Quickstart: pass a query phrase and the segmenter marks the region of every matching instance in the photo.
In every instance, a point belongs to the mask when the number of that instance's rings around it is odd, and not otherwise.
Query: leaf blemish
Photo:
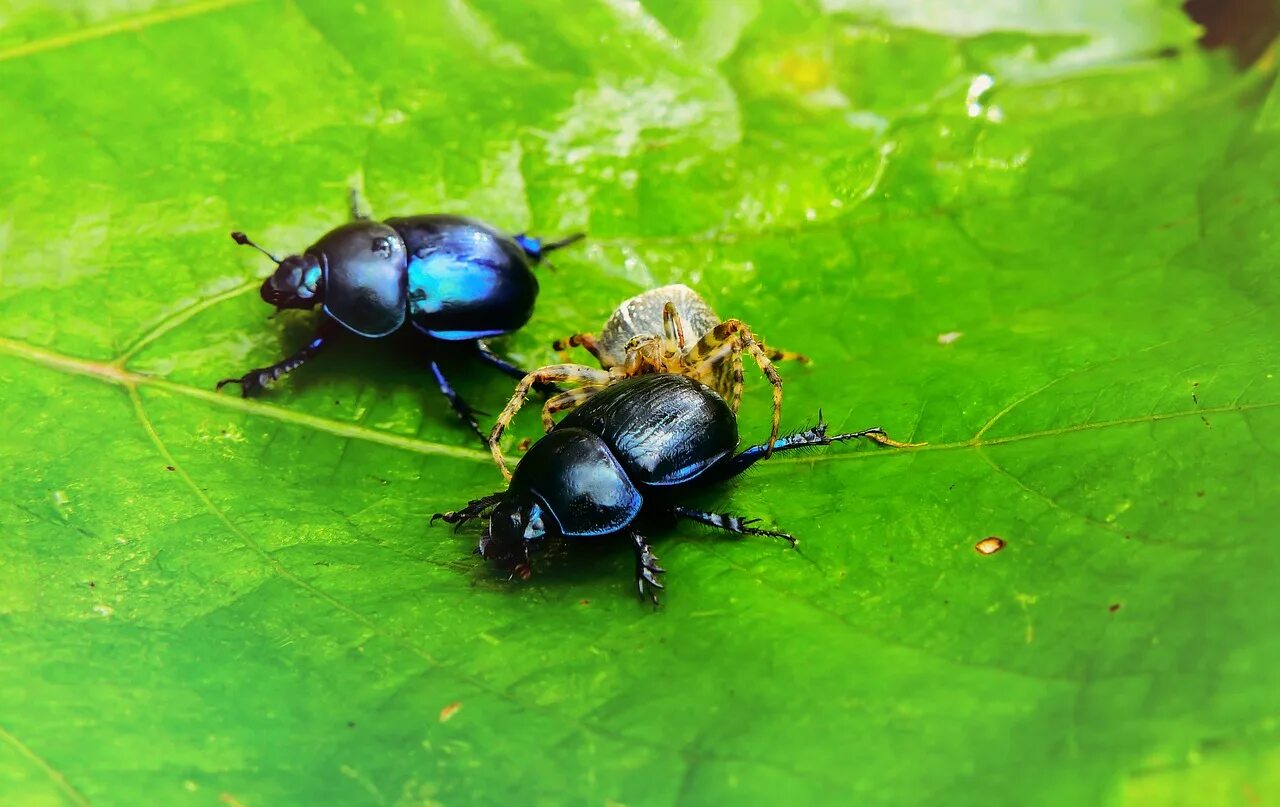
[[[1006,546],[1006,542],[1002,539],[996,536],[990,536],[978,542],[974,547],[977,552],[983,555],[992,555],[1000,551]]]
[[[455,701],[445,706],[441,711],[439,715],[439,722],[443,723],[448,721],[454,717],[462,707],[461,701]]]

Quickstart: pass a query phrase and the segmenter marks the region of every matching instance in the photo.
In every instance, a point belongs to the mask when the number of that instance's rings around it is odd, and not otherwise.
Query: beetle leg
[[[226,385],[235,383],[240,385],[243,398],[248,397],[262,391],[265,387],[282,376],[291,372],[318,354],[331,339],[333,331],[330,323],[326,322],[306,345],[290,356],[270,366],[254,369],[238,378],[224,378],[217,383],[216,389],[220,390]]]
[[[369,216],[361,212],[359,192],[357,188],[353,186],[349,191],[350,210],[353,221],[362,221],[369,220]]]
[[[433,359],[429,361],[429,366],[442,394],[447,398],[458,417],[471,428],[471,429],[483,443],[486,439],[476,420],[476,414],[482,414],[473,409],[456,391],[443,373],[438,363]]]
[[[706,525],[725,530],[732,533],[743,535],[757,535],[773,537],[788,541],[793,549],[798,541],[788,533],[757,528],[749,525],[759,522],[761,519],[744,519],[736,515],[715,513],[676,505],[673,509],[675,516],[699,522]]]
[[[562,361],[569,362],[568,352],[571,348],[580,346],[586,350],[604,367],[605,363],[601,356],[596,336],[589,333],[578,333],[566,338],[556,340],[552,346],[561,356]]]
[[[583,383],[603,386],[614,380],[614,376],[608,371],[594,369],[584,365],[568,364],[559,364],[545,367],[527,374],[516,387],[512,397],[499,416],[488,437],[488,445],[492,455],[506,479],[511,480],[511,475],[499,446],[501,436],[528,396],[530,389],[537,383],[551,384],[558,383]]]
[[[898,448],[910,448],[922,446],[926,443],[912,443],[893,440],[879,426],[856,432],[828,435],[820,413],[817,425],[794,434],[779,438],[770,444],[761,444],[749,447],[713,469],[709,479],[725,480],[741,474],[757,462],[767,458],[773,453],[804,448],[824,446],[839,442],[845,442],[857,439],[866,439],[881,445]]]
[[[542,411],[542,416],[544,431],[549,432],[554,428],[553,414],[574,409],[586,402],[591,396],[605,388],[599,385],[589,384],[569,391],[561,393],[547,400]]]
[[[767,453],[771,453],[773,444],[778,438],[780,427],[783,395],[781,378],[762,346],[748,327],[741,320],[730,319],[715,327],[687,352],[686,357],[693,375],[712,373],[720,362],[728,360],[744,351],[750,353],[773,388],[773,417]],[[742,379],[740,361],[734,363],[734,392],[732,396],[736,402],[740,393]]]
[[[648,597],[655,606],[659,605],[658,591],[665,587],[656,576],[667,571],[657,563],[658,559],[652,552],[644,537],[640,533],[632,532],[631,537],[635,548],[636,564],[635,577],[639,596],[642,600]]]
[[[438,520],[461,527],[465,522],[481,516],[487,510],[498,503],[504,496],[506,492],[496,492],[478,499],[469,501],[465,507],[459,510],[433,514],[429,522],[433,524]]]
[[[479,357],[482,361],[503,373],[517,380],[523,379],[528,373],[521,368],[498,355],[482,341],[475,342]],[[560,391],[552,384],[544,384],[540,383],[534,385],[534,389],[544,395],[554,395]]]

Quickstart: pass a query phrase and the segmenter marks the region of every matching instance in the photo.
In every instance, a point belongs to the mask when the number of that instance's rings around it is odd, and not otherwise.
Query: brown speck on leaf
[[[458,713],[462,707],[461,701],[455,701],[445,706],[439,713],[439,722],[443,723],[448,721]]]
[[[984,555],[992,555],[1001,550],[1005,547],[1006,543],[1003,539],[995,536],[990,536],[978,542],[974,547],[977,552]]]
[[[96,582],[92,581],[89,581],[87,585],[91,588],[96,588]]]
[[[171,472],[176,470],[175,466],[171,465],[166,465],[166,470]]]
[[[1109,612],[1114,613],[1118,611],[1121,607],[1121,603],[1113,603],[1108,607]]]
[[[522,439],[517,446],[517,450],[521,452],[525,452],[530,448],[532,440],[527,437]]]
[[[1196,492],[1196,496],[1202,498],[1205,496],[1205,491],[1201,490]]]
[[[581,605],[585,606],[590,604],[590,600],[588,599],[583,599],[579,601]]]

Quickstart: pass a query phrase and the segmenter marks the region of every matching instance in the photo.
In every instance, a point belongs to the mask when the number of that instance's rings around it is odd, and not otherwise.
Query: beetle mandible
[[[516,331],[530,319],[539,288],[533,269],[549,253],[584,238],[582,232],[548,243],[524,234],[509,236],[477,220],[454,215],[432,214],[392,218],[380,223],[360,214],[353,194],[353,220],[330,231],[302,253],[280,260],[238,231],[231,234],[236,242],[259,250],[278,265],[276,271],[261,284],[261,298],[279,310],[323,308],[326,320],[306,346],[280,361],[219,382],[217,388],[237,383],[246,398],[314,357],[343,330],[368,338],[383,338],[409,323],[432,343],[471,343],[481,360],[517,380],[527,373],[492,351],[482,340]],[[472,410],[445,376],[430,346],[426,360],[434,379],[458,416],[485,442]]]

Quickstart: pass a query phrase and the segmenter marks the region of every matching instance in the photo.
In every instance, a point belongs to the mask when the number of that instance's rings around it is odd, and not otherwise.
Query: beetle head
[[[478,544],[477,552],[499,569],[510,571],[513,576],[526,580],[531,576],[530,561],[531,552],[539,549],[546,534],[543,509],[537,502],[507,499],[498,505],[491,514],[488,528]]]
[[[289,256],[282,261],[250,239],[242,232],[232,232],[231,236],[236,243],[251,247],[261,252],[278,265],[276,271],[262,283],[260,293],[263,300],[279,309],[291,308],[310,309],[323,301],[323,268],[318,258],[310,254]]]
[[[319,259],[311,255],[293,255],[281,261],[274,273],[263,282],[260,293],[263,300],[279,309],[291,308],[310,309],[322,302],[323,288],[323,272]]]

